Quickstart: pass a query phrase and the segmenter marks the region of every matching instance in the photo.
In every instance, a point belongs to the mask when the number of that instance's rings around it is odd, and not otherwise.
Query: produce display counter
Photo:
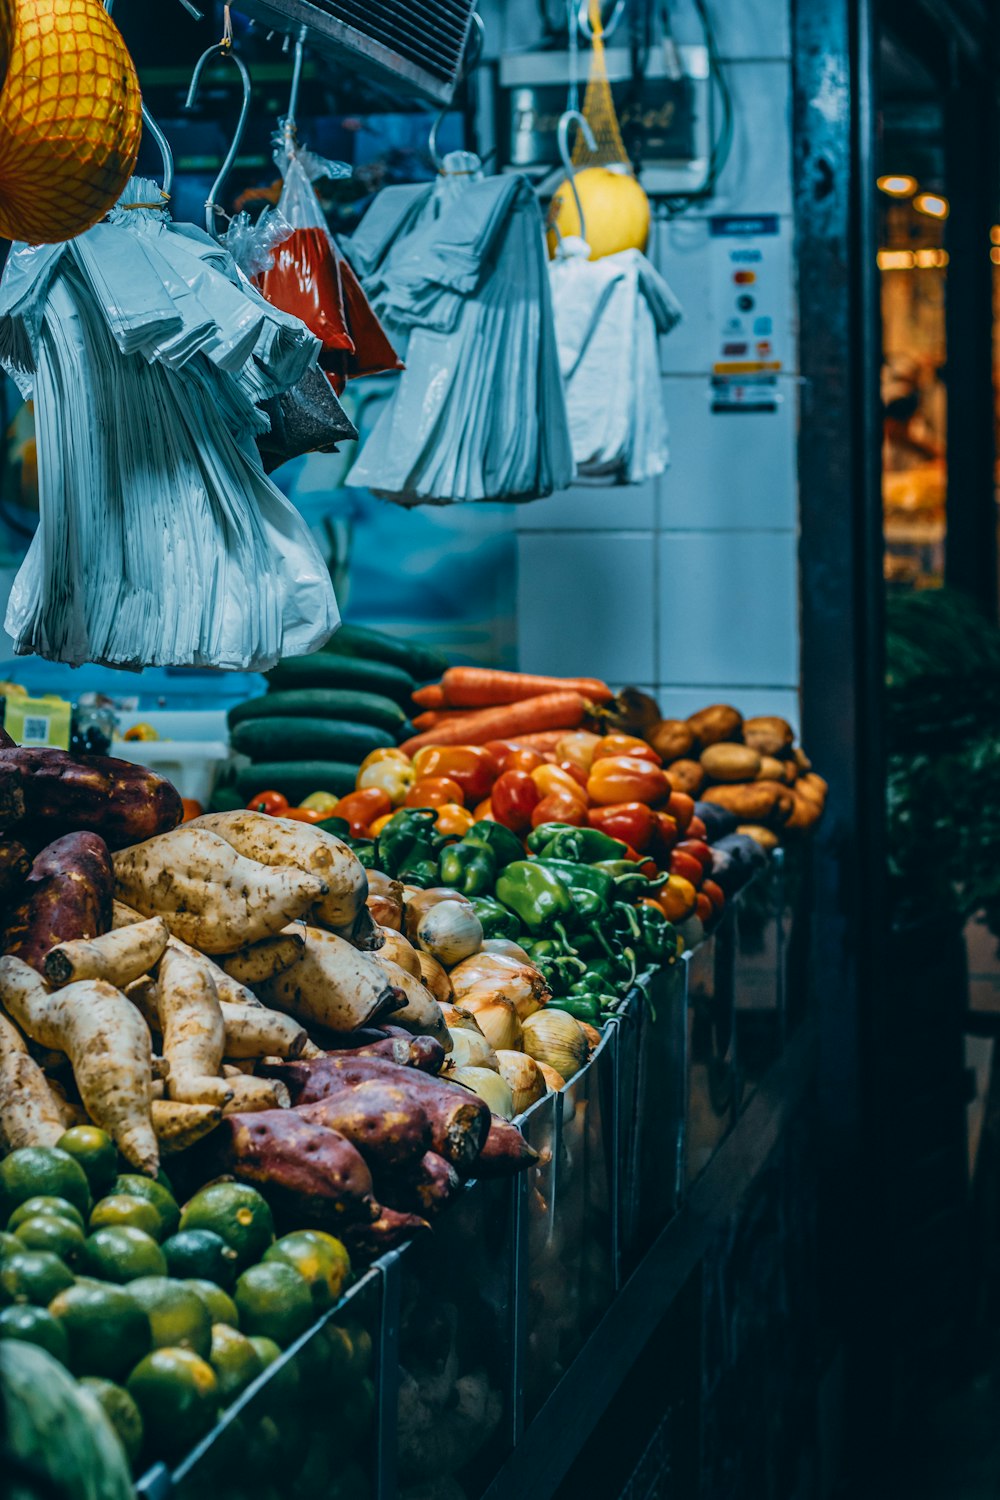
[[[451,1476],[467,1497],[550,1495],[696,1263],[714,1223],[724,1221],[747,1191],[808,1079],[814,1042],[810,1026],[802,1026],[741,1111],[736,1019],[738,996],[748,992],[778,1008],[782,985],[783,883],[778,870],[750,884],[713,937],[671,967],[649,972],[633,987],[587,1064],[563,1091],[543,1097],[519,1122],[539,1161],[516,1178],[472,1182],[432,1233],[377,1261],[340,1304],[268,1369],[173,1474],[160,1465],[142,1478],[137,1491],[148,1500],[297,1500],[321,1494],[340,1500],[387,1500],[429,1480]]]

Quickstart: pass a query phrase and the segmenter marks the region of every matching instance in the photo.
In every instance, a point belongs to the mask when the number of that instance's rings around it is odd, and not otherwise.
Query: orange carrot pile
[[[614,697],[608,685],[594,678],[562,678],[473,667],[456,667],[446,670],[439,686],[443,695],[443,702],[429,701],[428,695],[434,689],[421,689],[417,700],[422,708],[482,708],[514,704],[527,699],[548,696],[555,693],[575,692],[592,703],[607,703]]]
[[[567,730],[579,727],[587,714],[587,703],[578,691],[561,691],[526,698],[514,703],[485,708],[480,712],[460,716],[409,740],[400,747],[405,754],[412,755],[425,745],[484,744],[491,740],[519,738],[550,730]]]

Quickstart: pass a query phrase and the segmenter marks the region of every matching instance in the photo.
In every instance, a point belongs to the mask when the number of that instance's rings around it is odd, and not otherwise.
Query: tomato
[[[284,816],[287,812],[289,805],[287,798],[279,792],[271,790],[265,790],[251,798],[247,805],[248,809],[268,814],[274,816]]]
[[[564,759],[557,762],[558,769],[569,775],[581,789],[585,789],[587,780],[587,772],[581,767],[571,760]]]
[[[671,874],[677,875],[691,882],[696,888],[701,886],[704,876],[704,872],[701,864],[697,859],[677,848],[673,852],[670,858],[669,869]]]
[[[670,922],[681,922],[695,910],[698,894],[694,886],[682,877],[671,874],[659,892],[658,902]]]
[[[389,748],[380,748],[369,753],[362,762],[359,769],[363,771],[371,765],[387,760],[401,760],[409,764],[409,757],[399,748],[393,747]]]
[[[389,797],[392,806],[397,808],[403,805],[407,794],[417,779],[417,772],[406,759],[386,758],[361,768],[356,779],[356,789],[361,790],[379,789]]]
[[[695,814],[691,819],[686,832],[686,837],[707,841],[708,835],[706,826],[703,820]]]
[[[464,794],[459,784],[451,778],[442,776],[434,777],[427,776],[417,779],[407,792],[404,803],[405,807],[420,808],[439,806],[449,803],[463,804]]]
[[[532,825],[532,814],[542,798],[542,794],[531,773],[521,770],[510,770],[503,773],[493,787],[491,795],[493,814],[497,821],[517,833],[525,833]]]
[[[473,817],[476,822],[487,820],[488,821],[497,821],[492,806],[492,798],[487,798],[478,804],[474,810]]]
[[[612,733],[602,738],[595,749],[593,759],[595,763],[601,759],[624,756],[648,760],[656,766],[661,766],[662,762],[661,758],[654,748],[643,739],[621,733]]]
[[[475,804],[489,794],[501,770],[496,760],[484,746],[427,746],[416,753],[413,763],[418,777],[447,777],[458,783],[466,800]]]
[[[435,824],[436,831],[441,834],[462,837],[475,825],[473,815],[460,804],[444,804],[438,808]]]
[[[725,905],[725,896],[720,886],[713,880],[705,878],[701,887],[701,894],[707,896],[717,914],[721,913]]]
[[[311,794],[298,805],[303,808],[316,808],[326,816],[332,816],[339,799],[335,794],[323,791],[318,791]]]
[[[678,844],[675,852],[682,852],[695,858],[701,867],[704,874],[712,870],[713,862],[712,852],[708,844],[701,840],[688,838]]]
[[[669,856],[681,837],[675,818],[668,813],[660,811],[654,814],[655,822],[650,845],[653,855],[665,866],[669,861]]]
[[[650,846],[656,826],[656,816],[648,806],[640,802],[627,802],[590,809],[589,824],[614,838],[620,839],[637,851],[644,851]]]
[[[282,815],[285,819],[307,823],[317,823],[333,814],[318,809],[299,806],[287,809]]]
[[[350,837],[365,838],[369,825],[393,812],[393,805],[387,793],[380,788],[372,787],[348,794],[337,803],[332,815],[348,822]]]
[[[533,828],[548,822],[557,822],[582,827],[587,826],[587,808],[582,798],[576,798],[560,790],[548,794],[539,801],[531,816],[531,824]]]
[[[587,784],[587,794],[593,804],[608,805],[629,802],[643,802],[653,806],[667,802],[671,787],[663,770],[645,759],[628,756],[618,756],[595,760]]]
[[[695,910],[696,914],[706,927],[712,921],[715,914],[713,904],[707,895],[699,893],[697,897]]]
[[[557,742],[556,755],[558,762],[568,761],[578,766],[581,771],[589,773],[597,747],[602,743],[601,737],[593,733],[581,730],[569,733]]]
[[[539,767],[546,764],[545,756],[534,750],[525,748],[511,750],[500,762],[502,771],[518,770],[530,773]]]
[[[351,837],[376,839],[394,816],[395,809],[377,818],[367,827],[361,826],[355,832],[355,825],[351,825]]]
[[[575,778],[555,765],[545,764],[531,772],[531,777],[541,796],[545,796],[555,792],[564,792],[581,800],[586,801],[585,790]]]
[[[182,798],[183,816],[183,821],[186,822],[203,815],[204,809],[201,803],[194,799],[186,798]]]
[[[677,827],[682,834],[687,832],[695,813],[695,801],[689,795],[679,792],[671,792],[664,811],[675,819]]]

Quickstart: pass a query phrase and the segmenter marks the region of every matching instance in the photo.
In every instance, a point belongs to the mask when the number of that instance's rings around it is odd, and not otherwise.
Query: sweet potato
[[[330,928],[341,929],[354,923],[368,896],[367,872],[350,848],[334,836],[310,825],[250,811],[236,811],[209,815],[195,820],[190,826],[207,829],[226,840],[242,856],[272,867],[295,868],[309,873],[323,882],[324,891],[315,904],[315,920]]]
[[[249,987],[261,983],[286,971],[300,958],[305,945],[304,932],[284,931],[274,936],[245,947],[221,958],[220,965],[230,977]]]
[[[760,754],[775,757],[782,757],[792,748],[794,741],[794,734],[790,725],[782,718],[775,716],[757,716],[746,719],[743,725],[743,738],[745,743],[757,750]]]
[[[20,896],[31,869],[31,860],[23,844],[13,839],[7,839],[0,843],[0,909],[7,907]]]
[[[278,1080],[269,1080],[243,1073],[239,1077],[235,1075],[222,1079],[232,1096],[223,1107],[223,1115],[252,1111],[265,1111],[286,1110],[290,1109],[290,1098],[287,1088]]]
[[[378,1218],[370,1223],[357,1223],[344,1226],[343,1238],[352,1256],[364,1259],[375,1259],[409,1240],[418,1234],[428,1231],[430,1226],[425,1219],[418,1215],[399,1212],[384,1205],[380,1207]]]
[[[102,838],[90,831],[66,835],[43,849],[34,860],[19,904],[9,913],[4,934],[4,949],[42,972],[46,954],[53,947],[67,940],[96,937],[110,930],[112,913],[113,873],[109,851]]]
[[[691,757],[695,749],[696,737],[689,724],[682,720],[672,719],[663,719],[651,725],[644,736],[648,743],[657,751],[665,765],[677,760]]]
[[[329,926],[329,930],[348,941],[361,952],[377,952],[384,946],[384,937],[381,927],[366,904],[362,904],[353,920],[346,924],[336,927]]]
[[[139,1170],[155,1176],[160,1155],[150,1119],[152,1077],[150,1032],[138,1011],[118,990],[100,980],[76,983],[50,995],[38,974],[20,959],[10,956],[0,959],[0,1001],[24,1032],[38,1044],[67,1054],[79,1094],[90,1119],[110,1134],[127,1160]]]
[[[524,1139],[517,1127],[493,1114],[486,1140],[472,1170],[474,1176],[491,1177],[511,1175],[526,1168],[538,1159],[538,1154]]]
[[[327,1052],[326,1056],[361,1057],[377,1057],[402,1067],[415,1068],[435,1076],[443,1065],[446,1055],[443,1047],[435,1038],[405,1034],[365,1043],[339,1051]]]
[[[406,1002],[395,1014],[395,1021],[410,1031],[435,1037],[446,1050],[450,1050],[450,1041],[439,1004],[423,983],[388,959],[377,961],[389,983],[402,992]]]
[[[686,722],[694,735],[701,749],[723,741],[735,741],[740,738],[743,725],[742,717],[736,709],[728,705],[719,704],[710,706],[689,716]]]
[[[11,1021],[0,1012],[0,1151],[7,1152],[30,1146],[55,1146],[66,1128],[61,1100],[54,1093],[42,1070],[31,1056],[23,1037]]]
[[[26,802],[22,777],[16,769],[10,767],[0,768],[0,828],[8,828],[23,821],[26,809]]]
[[[260,996],[267,1002],[289,1012],[302,1022],[320,1026],[334,1033],[347,1033],[399,1007],[399,997],[394,993],[393,983],[373,959],[356,951],[347,941],[321,929],[306,927],[305,946],[299,959],[286,972],[259,986]]]
[[[175,1153],[187,1150],[212,1132],[222,1119],[222,1107],[205,1104],[193,1104],[176,1101],[154,1099],[151,1108],[152,1124],[163,1153]]]
[[[156,917],[89,939],[77,939],[57,945],[46,954],[43,967],[46,979],[54,987],[86,979],[103,979],[121,990],[153,969],[162,957],[170,937],[169,930],[162,918]]]
[[[419,1159],[430,1146],[430,1123],[418,1098],[404,1087],[372,1081],[347,1088],[309,1105],[299,1106],[298,1112],[306,1119],[338,1131],[357,1148],[373,1170],[379,1167],[389,1171]]]
[[[450,1163],[436,1153],[429,1151],[414,1165],[404,1172],[376,1175],[376,1188],[380,1201],[391,1204],[394,1209],[416,1213],[429,1219],[450,1201],[461,1186],[461,1179]]]
[[[169,782],[142,766],[111,757],[91,756],[76,757],[56,749],[20,747],[0,750],[0,788],[7,772],[18,775],[23,790],[25,819],[29,829],[40,826],[50,831],[89,831],[100,835],[113,850],[165,833],[180,824],[184,812],[179,794]]]
[[[302,1054],[308,1042],[307,1032],[291,1017],[263,1006],[249,1006],[220,1001],[225,1031],[224,1055],[229,1059],[254,1059],[266,1056],[294,1059]]]
[[[146,916],[162,915],[173,933],[208,954],[228,954],[278,933],[314,905],[327,888],[319,878],[294,868],[274,869],[239,855],[226,840],[192,822],[173,832],[119,852],[114,859],[117,897]]]
[[[279,1208],[289,1210],[298,1225],[310,1224],[338,1230],[350,1223],[370,1223],[378,1213],[370,1172],[359,1152],[343,1136],[290,1110],[228,1115],[206,1145],[215,1168],[264,1190]]]
[[[169,1098],[176,1101],[224,1106],[233,1099],[233,1087],[219,1075],[224,1054],[225,1028],[220,1003],[212,980],[202,967],[179,949],[168,947],[160,963],[156,994],[156,1004],[164,1056],[169,1064],[167,1086]]]

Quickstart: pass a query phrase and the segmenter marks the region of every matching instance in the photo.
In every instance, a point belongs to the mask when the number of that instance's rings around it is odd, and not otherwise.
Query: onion
[[[493,1113],[506,1120],[510,1120],[514,1114],[513,1096],[509,1084],[497,1073],[481,1067],[468,1067],[457,1070],[453,1076],[453,1081],[462,1084],[480,1096],[488,1105]]]
[[[549,1064],[536,1059],[536,1064],[549,1092],[557,1092],[565,1087],[565,1079],[558,1071]]]
[[[447,972],[440,963],[428,953],[414,949],[420,968],[420,975],[425,985],[441,1004],[453,1002],[454,992]]]
[[[567,1080],[571,1079],[588,1060],[589,1050],[587,1039],[579,1023],[565,1011],[545,1009],[531,1016],[523,1023],[523,1047],[526,1053],[537,1061],[547,1063]]]
[[[454,901],[442,901],[425,912],[418,923],[416,938],[418,945],[448,969],[465,959],[480,950],[483,937],[482,925],[471,905]]]
[[[508,999],[495,993],[485,993],[480,996],[464,997],[462,1008],[470,1011],[484,1035],[495,1050],[518,1050],[521,1045],[521,1025],[514,1006]]]
[[[381,896],[402,902],[403,887],[402,883],[377,870],[366,870],[368,880],[369,896]]]
[[[384,929],[399,931],[402,925],[403,915],[402,901],[391,896],[375,895],[369,895],[366,902],[367,908],[374,920]]]
[[[537,1063],[522,1052],[502,1050],[495,1054],[499,1072],[509,1085],[512,1091],[514,1115],[520,1115],[546,1093],[546,1085]]]
[[[598,1029],[587,1023],[580,1021],[578,1023],[584,1033],[591,1051],[595,1050],[599,1046],[602,1039],[601,1033]]]
[[[449,1060],[453,1070],[469,1067],[480,1067],[498,1071],[497,1055],[481,1032],[463,1028],[456,1028],[450,1032],[453,1045]],[[518,1057],[522,1054],[510,1054]]]
[[[464,995],[488,986],[512,1001],[521,1020],[535,1012],[551,995],[543,975],[529,963],[525,964],[503,956],[478,954],[467,959],[452,970],[450,977],[457,998],[461,1001]]]
[[[387,927],[380,927],[385,940],[383,946],[379,951],[379,957],[389,959],[417,979],[422,979],[421,967],[418,953],[400,932]]]
[[[467,1029],[477,1032],[481,1032],[477,1022],[471,1013],[462,1008],[446,1002],[441,1002],[441,1009],[446,1025],[451,1029]]]
[[[417,928],[423,915],[433,907],[444,901],[456,901],[471,908],[471,902],[454,888],[442,887],[425,890],[413,887],[403,889],[404,911],[404,931],[411,940],[415,939]]]
[[[512,940],[503,938],[484,939],[482,947],[483,953],[512,958],[521,963],[531,964],[531,960],[525,949]]]

